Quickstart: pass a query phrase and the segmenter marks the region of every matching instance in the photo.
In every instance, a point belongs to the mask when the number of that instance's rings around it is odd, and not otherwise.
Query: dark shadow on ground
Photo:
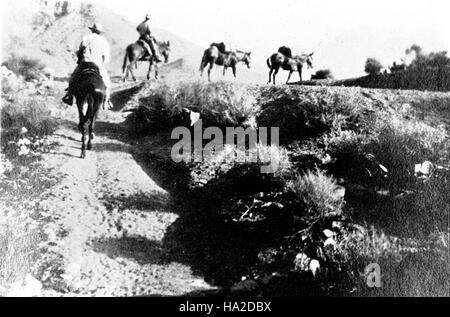
[[[71,141],[77,142],[81,143],[81,137],[80,135],[80,139],[76,139],[72,137],[67,136],[60,134],[52,134],[55,136],[61,137]]]
[[[140,83],[135,86],[129,89],[126,89],[122,90],[112,93],[111,98],[111,102],[112,102],[114,106],[111,110],[112,111],[118,112],[122,111],[127,104],[133,97],[135,94],[139,92],[144,84],[145,83]]]
[[[105,197],[104,203],[107,208],[131,209],[146,210],[150,211],[163,208],[169,212],[175,213],[180,216],[168,229],[161,243],[138,237],[130,237],[96,242],[97,250],[102,250],[112,256],[122,256],[133,258],[137,261],[164,263],[178,262],[190,266],[194,274],[204,276],[206,281],[215,286],[230,286],[241,280],[241,277],[249,273],[248,269],[257,259],[257,253],[264,241],[263,237],[250,235],[239,230],[234,223],[226,223],[215,211],[217,206],[203,201],[187,189],[190,178],[189,169],[173,162],[170,157],[171,140],[169,135],[160,136],[159,145],[165,149],[160,152],[147,142],[129,147],[113,144],[94,144],[94,151],[103,151],[107,150],[131,152],[135,160],[152,179],[162,188],[169,192],[170,201],[165,197],[156,197],[144,195],[117,197]],[[97,136],[106,136],[129,144],[137,142],[131,139],[126,123],[117,124],[99,121],[95,129]],[[149,151],[145,151],[145,146],[149,147]],[[150,137],[149,142],[155,138]]]
[[[92,248],[97,252],[103,253],[113,259],[120,257],[132,259],[142,265],[149,264],[164,264],[164,248],[160,243],[151,241],[141,237],[122,237],[120,238],[96,239],[91,242]]]
[[[146,193],[140,193],[130,196],[118,196],[108,195],[101,198],[107,210],[119,209],[120,210],[133,210],[146,211],[163,210],[169,207],[170,209],[170,196],[166,194],[159,192],[155,192],[150,194]],[[118,182],[121,180],[117,180]]]

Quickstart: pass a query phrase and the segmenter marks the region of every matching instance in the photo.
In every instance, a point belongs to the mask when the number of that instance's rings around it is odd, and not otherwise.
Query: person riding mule
[[[76,97],[76,101],[79,117],[79,121],[78,128],[82,135],[81,142],[81,153],[80,158],[84,159],[86,156],[86,150],[91,150],[94,137],[94,127],[100,107],[104,107],[107,88],[100,74],[100,69],[95,63],[83,61],[79,65],[79,73],[77,76],[78,83],[73,88],[73,93]]]
[[[110,62],[110,48],[108,43],[105,38],[101,35],[104,31],[100,23],[96,23],[91,27],[88,28],[93,32],[85,36],[81,42],[77,54],[78,59],[77,63],[78,65],[75,69],[69,80],[69,86],[67,89],[67,93],[62,100],[67,104],[72,105],[74,100],[74,90],[80,85],[79,81],[83,71],[90,65],[95,65],[95,68],[90,67],[90,70],[98,73],[102,80],[106,88],[106,103],[108,104],[108,108],[112,108],[112,104],[110,98],[111,81],[105,67]]]
[[[138,25],[136,29],[140,36],[138,42],[141,43],[149,55],[153,55],[155,60],[157,63],[161,62],[159,55],[155,49],[154,44],[154,38],[151,34],[150,26],[148,22],[149,22],[150,18],[149,14],[147,14],[144,21]]]

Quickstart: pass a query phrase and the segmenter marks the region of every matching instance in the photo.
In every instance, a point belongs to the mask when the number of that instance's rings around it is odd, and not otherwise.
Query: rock
[[[7,77],[15,74],[11,71],[5,66],[1,66],[0,71],[1,76],[3,77],[3,76]]]
[[[320,269],[320,264],[318,260],[312,259],[309,264],[309,269],[313,275],[315,277],[318,272]]]
[[[335,234],[334,232],[328,229],[324,229],[326,230],[323,230],[323,235],[324,233],[325,237],[330,238],[334,236]]]
[[[307,271],[309,268],[309,264],[311,260],[305,253],[301,253],[297,254],[294,261],[295,269],[297,271],[304,272],[302,271]]]
[[[424,163],[418,164],[415,165],[415,174],[420,174],[428,176],[433,173],[434,167],[433,163],[429,161],[425,161]]]
[[[338,185],[337,186],[336,193],[339,197],[343,199],[345,196],[346,191],[345,187]]]
[[[42,283],[29,274],[27,274],[24,279],[16,282],[12,285],[8,293],[7,292],[7,297],[36,297],[41,295],[42,289]]]
[[[1,79],[2,91],[13,90],[13,91],[18,89],[21,83],[21,79],[6,67],[5,66],[1,66]]]
[[[55,72],[53,68],[47,67],[46,67],[42,69],[42,75],[43,75],[45,79],[52,81],[54,80],[54,76]]]
[[[331,237],[329,238],[324,242],[324,246],[335,246],[336,244],[336,240],[335,242],[334,238]]]

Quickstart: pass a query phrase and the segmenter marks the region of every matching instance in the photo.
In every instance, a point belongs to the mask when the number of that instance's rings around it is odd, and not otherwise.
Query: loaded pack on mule
[[[245,63],[249,69],[250,68],[251,60],[251,52],[246,52],[238,50],[230,50],[223,41],[220,43],[212,43],[209,48],[205,50],[202,59],[200,67],[201,77],[203,74],[204,68],[209,65],[208,72],[208,79],[210,82],[210,75],[214,65],[223,66],[223,76],[225,76],[227,69],[230,68],[232,69],[234,77],[236,78],[236,65],[240,62]]]
[[[303,64],[306,63],[308,68],[313,68],[313,58],[312,60],[313,53],[309,54],[305,54],[297,55],[293,56],[291,49],[285,46],[279,48],[278,52],[271,55],[267,60],[267,64],[270,70],[269,75],[269,79],[268,83],[276,83],[276,76],[280,69],[280,68],[289,72],[288,78],[286,84],[288,83],[290,79],[293,72],[297,71],[299,74],[300,82],[302,82],[302,72]]]
[[[147,14],[144,21],[138,25],[136,29],[139,34],[139,38],[137,42],[129,45],[126,49],[122,70],[124,75],[122,80],[124,81],[131,75],[133,80],[136,81],[136,78],[133,72],[133,66],[137,67],[137,61],[145,61],[149,62],[149,67],[147,75],[147,80],[149,80],[152,67],[155,64],[155,79],[158,79],[158,63],[161,62],[161,55],[164,59],[164,63],[168,63],[170,52],[170,41],[162,42],[158,41],[152,36],[149,24],[149,15]]]

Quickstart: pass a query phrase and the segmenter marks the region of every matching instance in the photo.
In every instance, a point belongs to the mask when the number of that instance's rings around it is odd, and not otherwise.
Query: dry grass
[[[18,56],[13,54],[4,64],[7,68],[16,74],[23,76],[26,81],[39,80],[42,69],[45,67],[39,60],[26,57],[27,56]]]
[[[322,171],[308,171],[305,175],[298,176],[286,184],[286,190],[295,194],[298,201],[302,202],[302,205],[307,213],[314,216],[316,218],[323,218],[327,216],[331,213],[340,214],[344,203],[344,199],[341,187],[337,185],[333,177],[328,176]]]

